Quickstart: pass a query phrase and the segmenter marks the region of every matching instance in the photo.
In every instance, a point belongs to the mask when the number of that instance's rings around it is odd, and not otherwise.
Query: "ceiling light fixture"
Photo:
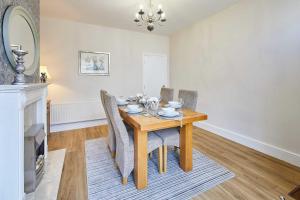
[[[156,24],[162,25],[161,22],[166,22],[166,16],[163,10],[162,9],[162,5],[158,5],[158,8],[156,12],[154,10],[154,5],[152,4],[152,0],[149,0],[149,6],[145,11],[143,5],[140,5],[139,12],[136,13],[135,16],[134,22],[136,22],[138,26],[146,25],[148,31],[150,31],[150,32],[154,30],[154,24],[158,23]]]

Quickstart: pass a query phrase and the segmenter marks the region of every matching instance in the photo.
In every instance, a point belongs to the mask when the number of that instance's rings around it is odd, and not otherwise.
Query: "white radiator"
[[[80,122],[94,120],[103,119],[106,117],[100,100],[96,100],[83,101],[79,102],[57,103],[52,104],[51,107],[51,125],[63,124],[68,123]]]

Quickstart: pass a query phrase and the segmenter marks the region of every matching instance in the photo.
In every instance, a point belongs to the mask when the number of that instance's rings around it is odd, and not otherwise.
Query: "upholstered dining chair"
[[[174,146],[176,150],[178,147],[179,149],[179,142],[180,138],[179,133],[180,135],[180,130],[177,126],[176,128],[172,128],[160,130],[155,132],[163,141],[163,156],[164,160],[163,167],[163,171],[166,172],[167,170],[167,147],[170,146]],[[197,98],[198,96],[197,91],[183,90],[179,90],[179,93],[178,98],[182,98],[184,102],[182,108],[191,110],[195,111],[197,103]]]
[[[105,94],[107,94],[107,91],[105,90],[100,90],[100,94],[101,100],[105,113],[108,125],[108,145],[111,152],[111,154],[113,158],[115,157],[116,147],[116,142],[115,135],[110,118],[107,111],[107,107],[105,103],[104,98]]]
[[[196,110],[198,96],[198,92],[197,91],[187,90],[179,90],[178,98],[181,98],[184,102],[182,109],[183,108],[188,109],[194,111]]]
[[[115,97],[107,93],[104,96],[104,100],[107,106],[108,114],[111,120],[112,124],[116,137],[116,162],[119,169],[122,175],[122,184],[127,184],[128,177],[133,170],[134,166],[134,148],[133,131],[127,131],[127,130],[123,122],[118,109]],[[149,132],[148,135],[148,147],[147,149],[149,153],[158,148],[159,150],[158,160],[159,168],[159,172],[162,173],[163,161],[162,156],[162,141],[160,137],[153,133]]]
[[[169,101],[173,101],[174,91],[174,89],[165,87],[163,86],[161,89],[160,94],[162,103],[168,103]]]

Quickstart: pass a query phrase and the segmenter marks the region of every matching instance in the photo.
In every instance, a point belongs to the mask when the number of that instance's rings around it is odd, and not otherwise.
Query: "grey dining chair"
[[[104,100],[107,107],[108,114],[112,123],[113,128],[116,136],[116,162],[119,169],[122,175],[122,184],[127,184],[128,177],[133,170],[134,166],[134,148],[133,131],[127,131],[127,130],[123,122],[118,109],[115,97],[107,93],[104,96]],[[148,132],[148,153],[152,152],[158,148],[159,149],[158,160],[159,168],[159,172],[162,173],[163,162],[162,155],[163,157],[162,150],[162,142],[161,138],[154,133]]]
[[[163,158],[164,156],[163,171],[166,172],[167,170],[167,147],[170,146],[174,146],[176,150],[179,146],[180,135],[180,130],[177,126],[176,128],[172,128],[160,130],[155,132],[163,141]],[[198,96],[197,91],[183,90],[179,90],[179,93],[178,98],[182,98],[184,102],[184,103],[182,107],[183,108],[195,111],[197,103],[197,98]]]
[[[182,100],[184,101],[183,108],[188,109],[194,111],[196,110],[198,96],[198,92],[197,91],[187,90],[179,90],[178,98],[184,99]]]
[[[165,87],[163,86],[161,89],[160,93],[161,99],[162,102],[164,103],[168,103],[169,101],[173,101],[174,91],[174,89]]]
[[[108,145],[111,152],[112,157],[114,158],[115,156],[116,147],[116,143],[115,134],[107,111],[107,107],[105,103],[104,98],[105,94],[107,94],[107,91],[105,90],[100,90],[100,94],[101,100],[105,113],[108,125]]]

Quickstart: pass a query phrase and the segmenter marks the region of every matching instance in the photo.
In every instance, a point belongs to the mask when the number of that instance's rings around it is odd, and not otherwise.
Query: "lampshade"
[[[51,77],[47,69],[47,66],[40,66],[40,73],[46,73],[48,79],[51,79]]]

